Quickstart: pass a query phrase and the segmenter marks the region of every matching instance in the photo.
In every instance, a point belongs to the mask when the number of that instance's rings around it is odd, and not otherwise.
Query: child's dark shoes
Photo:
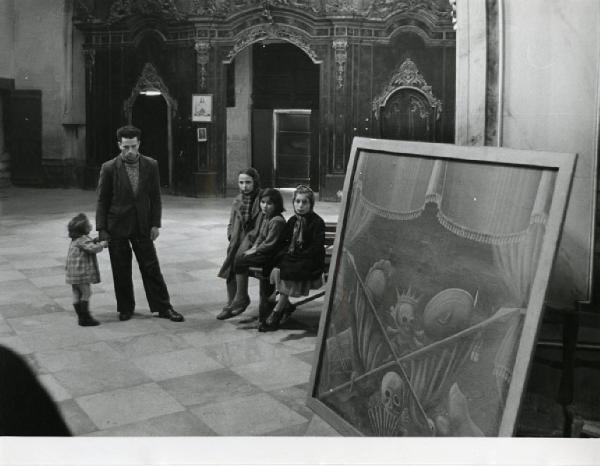
[[[96,326],[100,324],[97,320],[92,317],[89,311],[89,301],[81,301],[73,305],[75,309],[78,317],[78,325],[83,326]]]
[[[288,302],[288,303],[282,312],[282,315],[280,320],[278,324],[281,326],[283,325],[290,319],[291,315],[295,309],[294,305]]]
[[[276,329],[278,326],[281,318],[282,312],[280,311],[273,311],[268,317],[266,320],[266,326],[270,328],[271,329]]]
[[[242,313],[246,310],[250,303],[250,299],[247,295],[245,298],[239,301],[233,301],[231,307],[231,311],[230,311],[232,316],[236,316]]]

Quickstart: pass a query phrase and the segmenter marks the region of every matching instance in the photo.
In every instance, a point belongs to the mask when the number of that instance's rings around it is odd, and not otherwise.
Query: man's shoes
[[[171,308],[167,309],[158,313],[159,318],[163,318],[168,319],[174,322],[183,322],[185,317]]]
[[[215,317],[219,320],[225,320],[230,318],[234,316],[233,315],[231,312],[231,308],[226,307],[222,309],[222,311]]]
[[[133,312],[120,312],[119,315],[119,320],[122,321],[126,321],[131,319],[133,315]]]

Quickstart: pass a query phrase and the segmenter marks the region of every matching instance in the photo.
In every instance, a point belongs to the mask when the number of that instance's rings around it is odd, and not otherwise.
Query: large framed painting
[[[308,399],[309,406],[343,434],[373,436],[509,436],[513,434],[543,308],[545,294],[564,215],[576,156],[571,154],[355,138],[345,179],[342,203]]]

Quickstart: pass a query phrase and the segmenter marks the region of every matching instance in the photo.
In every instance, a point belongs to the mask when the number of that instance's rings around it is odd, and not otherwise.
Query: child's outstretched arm
[[[78,242],[80,243],[76,245],[87,253],[92,254],[96,254],[100,252],[107,246],[107,242],[105,241],[94,242],[92,239],[88,239]]]

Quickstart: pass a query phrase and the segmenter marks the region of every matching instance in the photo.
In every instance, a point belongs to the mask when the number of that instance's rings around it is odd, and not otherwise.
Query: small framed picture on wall
[[[198,127],[200,128],[197,128],[197,141],[200,142],[206,142],[207,140],[207,129],[202,127]]]
[[[212,94],[192,94],[192,122],[212,122]]]

